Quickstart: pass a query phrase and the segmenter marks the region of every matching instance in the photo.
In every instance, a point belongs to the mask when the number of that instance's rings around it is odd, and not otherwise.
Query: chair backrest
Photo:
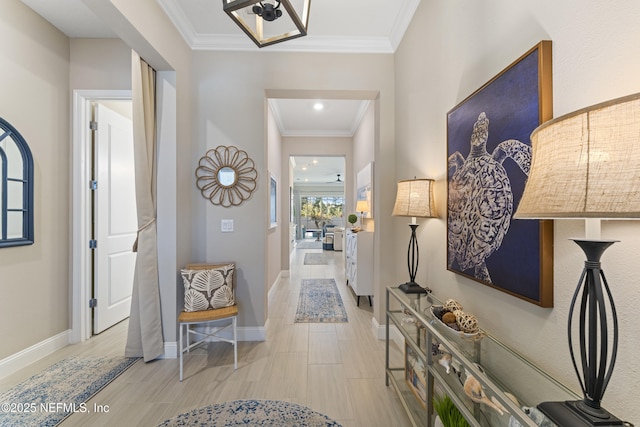
[[[235,262],[221,262],[219,263],[201,263],[187,264],[186,269],[191,270],[204,270],[216,268],[225,266],[230,264],[234,266],[234,269],[232,278],[233,288],[237,290],[237,273],[236,266]]]

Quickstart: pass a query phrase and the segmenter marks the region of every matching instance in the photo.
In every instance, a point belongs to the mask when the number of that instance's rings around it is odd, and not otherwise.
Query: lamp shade
[[[359,212],[369,212],[369,203],[365,200],[358,200],[356,204],[356,211]]]
[[[399,181],[397,185],[397,191],[395,203],[392,215],[395,216],[420,217],[436,217],[435,206],[433,200],[433,185],[434,181],[431,179],[414,179]]]
[[[311,0],[223,0],[223,9],[230,17],[258,47],[262,47],[307,35],[310,5]]]
[[[533,156],[531,168],[524,192],[514,218],[640,218],[640,93],[592,106],[549,121],[536,128],[531,135]]]

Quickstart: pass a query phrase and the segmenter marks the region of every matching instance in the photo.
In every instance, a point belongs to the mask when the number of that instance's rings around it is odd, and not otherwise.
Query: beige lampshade
[[[433,200],[433,186],[434,180],[430,179],[414,179],[399,181],[397,185],[397,193],[394,208],[392,214],[394,216],[421,217],[436,217],[435,206]]]
[[[356,212],[369,212],[369,205],[368,201],[364,200],[358,200],[356,204]]]
[[[547,122],[535,129],[531,135],[533,156],[532,164],[527,183],[514,218],[640,218],[640,93],[583,109]]]

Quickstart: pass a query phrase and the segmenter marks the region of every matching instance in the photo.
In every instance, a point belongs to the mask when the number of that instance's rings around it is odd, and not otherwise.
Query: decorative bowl
[[[442,306],[437,305],[430,307],[431,313],[433,319],[432,322],[441,326],[440,330],[444,330],[447,335],[451,336],[455,336],[470,340],[479,340],[483,338],[483,334],[480,330],[473,333],[469,333],[455,330],[451,328],[445,323],[440,319],[436,312],[442,310]]]

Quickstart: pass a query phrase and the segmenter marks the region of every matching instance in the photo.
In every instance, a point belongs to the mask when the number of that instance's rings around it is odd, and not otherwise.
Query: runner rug
[[[38,374],[15,386],[6,392],[0,395],[0,426],[4,427],[25,426],[55,426],[74,412],[88,412],[94,410],[85,403],[139,359],[137,358],[113,357],[70,357],[55,364]]]
[[[306,253],[304,259],[304,265],[328,265],[328,262],[326,257],[324,253]]]
[[[318,240],[319,241],[313,240],[303,240],[297,242],[296,247],[298,249],[322,249],[322,242]]]
[[[210,405],[181,414],[162,423],[157,427],[198,426],[224,427],[241,426],[295,427],[341,427],[341,425],[324,415],[314,411],[307,407],[285,401],[263,400],[238,400]]]
[[[346,311],[338,289],[334,279],[302,279],[299,300],[295,320],[296,323],[343,323],[348,322]]]

